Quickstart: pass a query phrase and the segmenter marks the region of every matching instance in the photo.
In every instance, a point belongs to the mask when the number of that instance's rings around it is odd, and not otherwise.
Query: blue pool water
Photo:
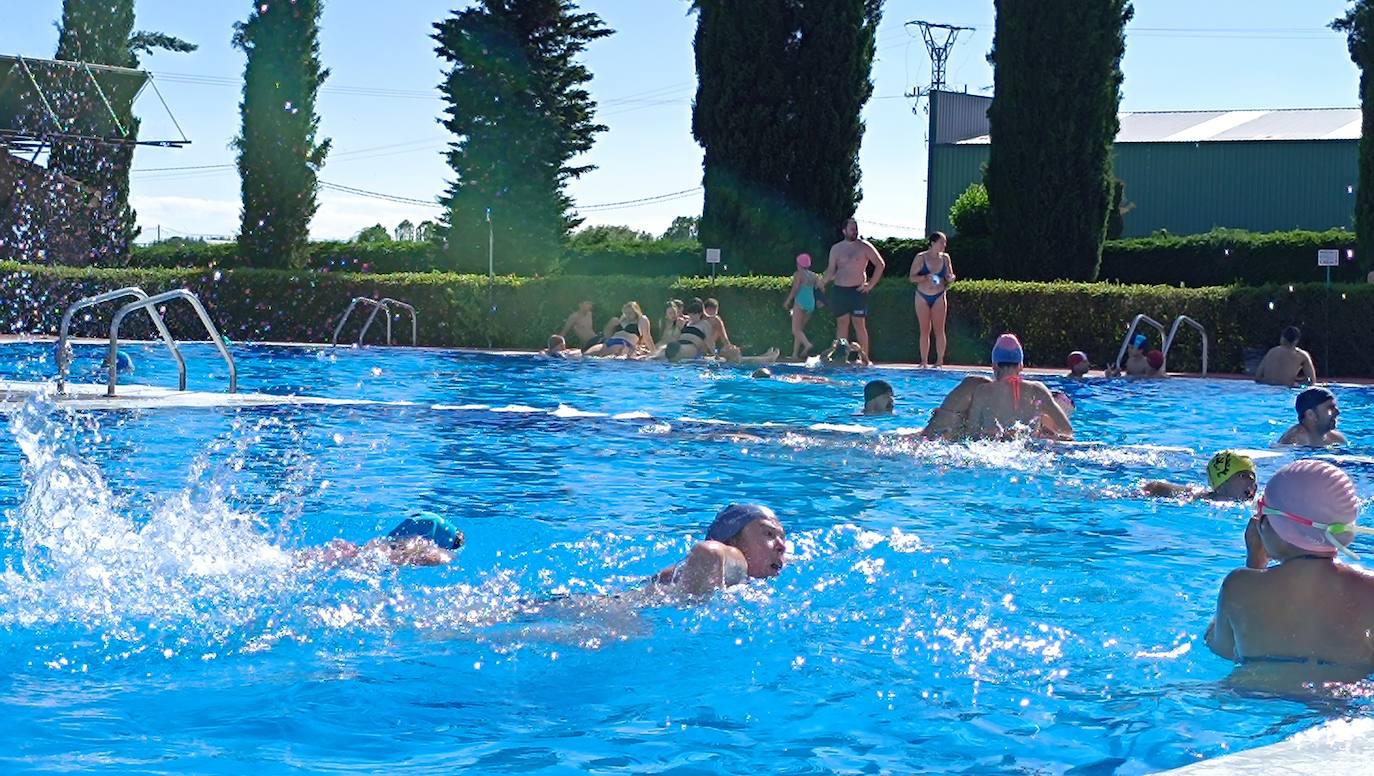
[[[241,389],[387,402],[383,404],[68,412],[37,400],[10,414],[0,459],[0,507],[7,523],[0,549],[0,771],[257,772],[374,771],[537,773],[647,771],[681,773],[1144,773],[1275,741],[1327,719],[1369,714],[1364,684],[1282,695],[1239,686],[1200,640],[1224,573],[1243,563],[1244,508],[1139,499],[1133,489],[1142,478],[1200,481],[1204,459],[1220,447],[1265,448],[1289,423],[1294,392],[1237,382],[1072,383],[1080,445],[927,443],[913,436],[958,374],[888,370],[831,373],[828,385],[754,381],[743,371],[654,364],[549,362],[527,357],[397,349],[339,350],[236,346]],[[790,562],[781,575],[694,606],[644,603],[626,591],[683,556],[720,506],[745,499],[773,505],[789,530]],[[360,542],[379,535],[411,507],[446,512],[469,541],[451,567],[396,569],[372,562],[331,569],[295,562],[292,552],[341,537]],[[1370,391],[1337,388],[1353,457],[1374,453]],[[45,379],[53,373],[49,347],[0,345],[0,379]],[[879,420],[856,416],[863,382],[877,375],[895,384],[899,413]],[[226,374],[210,347],[187,346],[191,389],[220,390]],[[135,382],[175,386],[172,362],[155,348],[134,346]],[[1374,468],[1353,459],[1346,463],[1363,497],[1374,493]],[[76,376],[98,380],[98,355],[81,354]],[[1294,454],[1258,460],[1262,481]]]

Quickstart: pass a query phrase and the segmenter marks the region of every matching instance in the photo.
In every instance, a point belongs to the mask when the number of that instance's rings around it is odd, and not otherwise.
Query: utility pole
[[[933,91],[943,90],[946,86],[946,70],[950,55],[959,33],[966,31],[971,32],[976,28],[934,23],[922,20],[915,20],[906,23],[906,27],[915,26],[919,27],[931,60],[931,82],[929,87],[918,87],[905,95],[916,99],[927,96]],[[938,37],[943,37],[943,42],[937,41]],[[913,104],[913,114],[917,109]]]

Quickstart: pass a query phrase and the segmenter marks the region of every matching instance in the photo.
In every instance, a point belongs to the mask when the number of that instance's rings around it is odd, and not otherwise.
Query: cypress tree
[[[455,270],[487,271],[489,227],[492,231],[497,268],[502,272],[547,272],[555,266],[568,233],[580,223],[565,190],[568,182],[595,168],[589,165],[571,166],[571,159],[591,149],[595,136],[607,128],[594,122],[595,103],[584,88],[593,75],[578,59],[590,42],[613,34],[595,13],[580,13],[572,0],[484,0],[435,24],[436,53],[451,66],[441,87],[448,105],[442,123],[455,137],[446,156],[455,176],[441,200],[447,209],[442,225],[448,259]]]
[[[695,41],[698,87],[693,116],[693,134],[704,150],[703,177],[705,196],[701,229],[703,244],[724,249],[727,260],[761,272],[791,273],[795,253],[802,250],[821,254],[838,238],[839,225],[854,212],[861,197],[858,155],[864,129],[860,111],[872,94],[871,69],[881,8],[880,0],[757,0],[749,5],[723,0],[697,0],[698,24]]]
[[[1366,271],[1374,267],[1374,76],[1374,3],[1369,0],[1356,0],[1346,14],[1332,23],[1332,28],[1347,33],[1348,49],[1352,60],[1361,70],[1359,90],[1360,94],[1362,120],[1358,159],[1359,172],[1354,218],[1360,265]]]
[[[247,22],[236,23],[232,43],[247,54],[241,109],[242,131],[234,141],[241,180],[242,212],[238,249],[248,264],[261,267],[300,267],[306,261],[309,224],[317,209],[318,175],[330,147],[329,139],[317,140],[319,119],[315,112],[317,90],[330,73],[319,64],[318,23],[322,4],[320,0],[255,0]]]
[[[988,59],[994,66],[994,98],[988,112],[991,144],[987,175],[995,252],[1000,276],[1009,278],[1094,280],[1097,276],[1113,193],[1112,144],[1119,127],[1118,118],[1122,76],[1119,66],[1125,47],[1124,27],[1134,14],[1129,0],[997,0],[994,45]]]

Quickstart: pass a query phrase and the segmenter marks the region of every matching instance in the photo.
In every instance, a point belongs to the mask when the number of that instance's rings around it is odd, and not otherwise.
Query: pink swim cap
[[[812,262],[811,257],[808,253],[802,253],[796,256],[796,263],[798,267],[803,269],[810,268]]]
[[[1324,526],[1334,524],[1354,524],[1358,515],[1359,503],[1353,483],[1345,472],[1330,463],[1309,459],[1291,463],[1278,470],[1267,484],[1261,502],[1269,524],[1280,539],[1306,552],[1317,554],[1335,554],[1335,547],[1327,537],[1337,540],[1343,545],[1351,543],[1355,535],[1354,531],[1331,532]],[[1277,513],[1274,509],[1301,518],[1300,520]],[[1318,526],[1307,525],[1305,521],[1322,524]]]

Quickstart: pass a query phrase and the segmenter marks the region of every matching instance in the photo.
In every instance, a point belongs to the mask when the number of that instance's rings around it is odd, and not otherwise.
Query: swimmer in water
[[[953,440],[963,437],[966,433],[967,420],[975,389],[992,382],[989,378],[979,375],[971,375],[964,378],[944,399],[941,405],[934,410],[930,420],[922,432],[922,436],[929,439]]]
[[[994,368],[994,381],[974,388],[966,426],[969,435],[982,438],[996,438],[1007,436],[1017,424],[1029,427],[1036,436],[1070,441],[1073,437],[1073,427],[1063,409],[1043,383],[1021,378],[1024,356],[1020,341],[1013,333],[1000,335],[992,349],[991,358]]]
[[[1142,486],[1143,493],[1151,497],[1197,499],[1217,501],[1240,501],[1247,502],[1253,499],[1257,490],[1256,469],[1252,459],[1235,451],[1226,450],[1216,453],[1210,460],[1206,468],[1209,488],[1158,481],[1145,482]]]
[[[867,383],[864,388],[864,406],[862,411],[864,415],[893,414],[895,405],[895,398],[892,386],[884,380],[874,380]]]
[[[1216,655],[1238,663],[1279,663],[1308,673],[1319,667],[1346,667],[1357,678],[1374,670],[1374,575],[1356,566],[1335,563],[1337,553],[1354,554],[1346,547],[1358,534],[1372,531],[1356,525],[1360,500],[1350,479],[1341,469],[1323,461],[1303,460],[1284,465],[1269,481],[1246,531],[1247,567],[1230,572],[1221,585],[1215,615],[1204,636],[1208,646]],[[1269,567],[1270,558],[1279,564]]]
[[[1288,429],[1278,441],[1280,445],[1323,447],[1346,444],[1348,440],[1336,427],[1340,412],[1334,396],[1327,388],[1313,387],[1305,390],[1298,395],[1295,402],[1298,423]]]
[[[450,563],[454,558],[454,553],[464,545],[464,534],[445,518],[431,512],[420,511],[405,519],[383,538],[373,539],[362,545],[336,538],[323,546],[299,551],[296,558],[299,563],[335,566],[372,557],[400,566],[435,566]]]
[[[700,596],[744,582],[749,578],[769,578],[777,575],[784,566],[786,551],[785,532],[775,513],[766,506],[751,504],[730,504],[718,514],[708,529],[704,540],[695,545],[684,561],[661,572],[653,578],[652,586],[655,590]]]
[[[1092,367],[1087,354],[1082,351],[1073,351],[1068,355],[1066,364],[1069,371],[1066,377],[1070,379],[1084,380]]]
[[[546,348],[538,354],[550,358],[577,358],[583,355],[582,350],[575,348],[568,348],[563,335],[555,334],[549,337]]]

